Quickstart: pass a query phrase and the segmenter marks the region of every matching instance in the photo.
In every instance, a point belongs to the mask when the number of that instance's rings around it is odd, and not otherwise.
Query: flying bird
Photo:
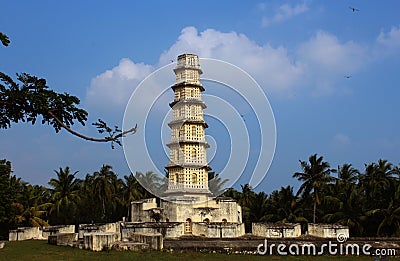
[[[175,60],[170,60],[171,63],[175,62],[173,61]]]
[[[351,75],[345,75],[344,77],[348,79],[352,77]]]
[[[359,9],[352,7],[349,6],[349,7],[353,12],[360,11]]]

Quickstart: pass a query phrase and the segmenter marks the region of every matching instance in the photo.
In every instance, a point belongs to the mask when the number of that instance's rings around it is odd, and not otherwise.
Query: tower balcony
[[[186,122],[191,123],[188,121],[204,121],[203,115],[202,114],[200,115],[194,116],[190,116],[184,115],[174,116],[172,121],[185,121],[186,119]]]
[[[166,144],[169,148],[174,145],[178,145],[186,143],[189,144],[191,143],[192,145],[193,143],[196,144],[203,145],[205,148],[209,148],[210,146],[205,139],[206,138],[198,138],[196,139],[192,137],[190,138],[182,137],[177,138],[173,139]]]
[[[186,104],[200,104],[203,109],[207,108],[206,104],[200,99],[202,98],[188,97],[182,97],[178,99],[173,99],[175,100],[168,105],[172,108],[177,104],[179,103],[183,105]]]
[[[179,60],[176,67],[173,69],[175,73],[176,72],[182,69],[191,69],[198,70],[200,74],[202,74],[202,70],[200,64],[189,64],[185,63],[185,60]]]
[[[206,166],[207,166],[207,162],[204,156],[200,159],[194,159],[188,156],[188,157],[183,158],[183,155],[179,160],[170,159],[169,165],[173,166],[177,165],[182,166],[189,166],[189,165],[196,168],[200,168]]]
[[[179,164],[175,162],[170,162],[166,167],[165,165],[165,169],[176,168],[188,168],[203,169],[203,168],[207,170],[208,171],[212,169],[207,163],[201,164],[203,163],[179,163]]]
[[[200,88],[200,91],[205,91],[205,89],[200,82],[196,83],[184,81],[181,81],[176,83],[172,86],[171,87],[173,90],[174,91],[179,88],[185,87],[189,87]]]
[[[169,121],[168,125],[170,128],[175,125],[179,125],[181,126],[186,123],[195,124],[200,124],[204,126],[204,128],[208,128],[208,124],[203,120],[195,119],[191,119],[183,118],[181,119],[173,119],[170,123]]]
[[[203,184],[184,184],[176,182],[170,181],[169,181],[168,185],[168,189],[170,190],[174,190],[191,189],[207,189],[208,187],[208,183],[207,185]]]

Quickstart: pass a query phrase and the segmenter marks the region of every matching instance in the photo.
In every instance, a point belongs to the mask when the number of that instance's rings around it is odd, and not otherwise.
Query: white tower
[[[199,62],[198,56],[193,54],[183,54],[178,56],[178,60],[177,65],[174,71],[176,75],[176,83],[171,87],[174,92],[174,101],[169,104],[173,110],[173,120],[168,124],[171,129],[171,140],[167,145],[170,150],[170,163],[165,167],[168,171],[168,190],[164,193],[169,196],[193,196],[195,197],[211,195],[208,186],[208,172],[211,168],[207,165],[206,150],[209,146],[205,139],[205,130],[208,126],[203,117],[203,110],[207,107],[202,100],[202,92],[205,90],[200,82],[200,76],[202,73]]]

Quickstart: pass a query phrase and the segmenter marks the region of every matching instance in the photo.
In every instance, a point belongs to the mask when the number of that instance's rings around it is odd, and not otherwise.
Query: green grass
[[[48,261],[67,260],[71,261],[74,260],[122,260],[138,260],[142,261],[153,260],[161,261],[174,260],[188,260],[192,261],[201,260],[205,260],[209,261],[216,260],[230,260],[228,261],[238,260],[312,260],[374,260],[374,258],[343,256],[328,256],[312,257],[300,256],[296,257],[292,256],[287,257],[279,256],[238,255],[219,254],[191,252],[174,252],[170,253],[164,252],[139,252],[115,251],[93,252],[70,247],[62,247],[47,244],[47,241],[30,241],[8,242],[7,240],[5,248],[0,249],[0,261],[27,260]]]

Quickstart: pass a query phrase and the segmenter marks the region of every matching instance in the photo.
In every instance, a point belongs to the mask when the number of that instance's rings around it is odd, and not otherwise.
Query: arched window
[[[197,135],[197,126],[192,126],[192,137],[196,137]]]
[[[184,133],[185,129],[184,126],[181,126],[179,130],[179,136],[177,137],[184,137]]]
[[[184,174],[179,174],[178,179],[178,183],[183,184],[185,180],[184,179]]]
[[[208,224],[211,223],[209,222],[211,221],[207,218],[202,221]]]
[[[191,117],[192,119],[196,118],[197,114],[196,116],[196,107],[193,106],[191,109]]]
[[[190,218],[188,218],[185,223],[184,232],[186,234],[191,234],[192,232],[192,222]]]
[[[192,148],[192,156],[191,154],[192,160],[195,160],[197,157],[197,152],[196,148]]]
[[[192,184],[196,184],[197,182],[197,175],[195,172],[192,176]]]
[[[223,224],[224,223],[227,223],[227,219],[223,218],[225,219],[222,219]]]

